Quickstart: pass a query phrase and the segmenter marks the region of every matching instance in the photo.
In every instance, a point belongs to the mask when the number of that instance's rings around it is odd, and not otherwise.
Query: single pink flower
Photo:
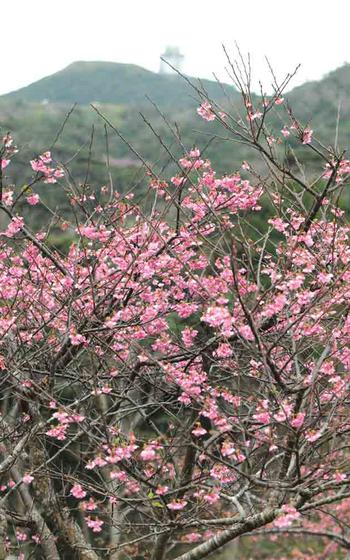
[[[160,496],[166,494],[169,489],[169,487],[167,486],[158,486],[156,490],[156,494]]]
[[[94,533],[98,533],[102,531],[102,527],[104,522],[101,520],[96,518],[94,520],[89,517],[87,517],[86,522],[89,528],[91,528]]]
[[[309,127],[305,128],[302,134],[302,143],[305,144],[309,144],[312,142],[312,138],[313,130],[312,131]]]
[[[293,428],[300,428],[302,425],[304,421],[305,417],[305,413],[303,412],[299,412],[290,423]]]
[[[173,511],[176,511],[181,510],[185,508],[188,502],[185,500],[173,500],[173,501],[168,503],[167,506],[167,508]]]
[[[22,480],[24,484],[30,484],[34,479],[34,477],[28,474],[27,474],[23,476]]]
[[[13,203],[13,191],[10,190],[8,191],[3,192],[2,202],[7,206],[11,206]]]
[[[202,427],[199,425],[193,429],[191,433],[195,436],[198,437],[205,435],[207,432],[207,430]]]
[[[76,498],[78,499],[82,499],[86,497],[87,493],[83,489],[81,485],[79,484],[77,484],[73,486],[70,493]]]
[[[97,505],[93,498],[90,498],[89,501],[85,502],[82,502],[81,505],[82,509],[86,511],[94,511],[97,507]]]
[[[26,198],[26,199],[29,204],[33,206],[39,203],[40,199],[39,195],[35,193],[34,193],[30,195]]]

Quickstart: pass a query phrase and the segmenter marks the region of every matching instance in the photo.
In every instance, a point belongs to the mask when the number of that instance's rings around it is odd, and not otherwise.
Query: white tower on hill
[[[162,74],[174,74],[175,72],[165,61],[169,62],[172,66],[181,72],[184,58],[184,55],[182,54],[177,46],[167,46],[163,54],[161,54],[161,58],[165,60],[160,61],[160,67],[159,72]]]

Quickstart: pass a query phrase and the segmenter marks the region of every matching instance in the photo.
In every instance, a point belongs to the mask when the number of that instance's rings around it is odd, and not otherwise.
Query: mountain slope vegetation
[[[77,61],[62,70],[44,78],[16,91],[3,96],[6,99],[13,99],[32,102],[71,103],[88,104],[94,102],[99,102],[103,104],[111,104],[139,106],[145,104],[146,95],[155,103],[161,107],[179,107],[183,110],[195,104],[193,91],[184,78],[176,74],[158,74],[135,65],[109,62],[91,62]],[[200,83],[191,77],[191,80],[205,90],[209,96],[218,99],[223,98],[224,94],[221,85],[213,81],[202,79]],[[235,94],[233,86],[224,86],[227,94]]]
[[[52,147],[55,158],[65,165],[69,180],[100,186],[113,181],[116,189],[124,193],[133,187],[136,194],[143,192],[146,179],[138,154],[158,171],[169,177],[176,172],[176,167],[169,154],[169,150],[176,159],[196,144],[211,161],[218,173],[231,173],[240,168],[242,161],[248,160],[254,164],[258,162],[258,154],[248,150],[244,144],[236,142],[231,135],[215,122],[207,123],[197,115],[196,110],[200,102],[200,96],[185,79],[175,75],[160,75],[133,65],[101,62],[75,62],[63,70],[19,90],[0,97],[0,125],[2,134],[11,131],[20,149],[16,157],[19,164],[5,170],[10,180],[19,185],[30,179],[31,170],[28,162],[39,153]],[[337,138],[340,147],[348,148],[350,140],[350,65],[344,65],[317,82],[307,83],[292,90],[285,95],[285,104],[280,108],[274,109],[272,134],[280,135],[281,128],[289,122],[286,107],[292,107],[295,117],[314,130],[314,136],[319,138],[328,145]],[[240,94],[232,87],[205,80],[197,85],[229,112],[245,119]],[[54,208],[61,205],[60,189],[46,186],[43,190],[43,201]],[[312,153],[309,149],[309,163],[313,166]],[[32,208],[32,216],[40,211]],[[296,152],[304,147],[296,145]],[[91,104],[105,117],[100,116]]]

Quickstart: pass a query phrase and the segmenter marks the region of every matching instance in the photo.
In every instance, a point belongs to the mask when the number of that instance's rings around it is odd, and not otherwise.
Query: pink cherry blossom
[[[185,508],[188,502],[185,500],[173,500],[167,504],[167,508],[173,511],[177,511],[181,510]]]
[[[70,335],[70,338],[72,345],[76,346],[82,344],[86,344],[87,342],[87,340],[85,336],[81,334],[72,332]]]
[[[198,437],[205,435],[207,432],[207,430],[202,427],[199,425],[193,429],[191,433],[195,436]]]
[[[8,226],[5,232],[4,231],[4,235],[8,237],[12,237],[22,229],[24,223],[24,219],[21,217],[14,217]]]
[[[310,442],[314,442],[318,440],[321,436],[322,435],[320,431],[316,431],[312,430],[312,431],[307,432],[305,436],[306,440],[307,440]]]
[[[200,115],[204,120],[211,121],[215,120],[216,117],[212,110],[212,107],[209,102],[205,101],[201,105],[197,110],[198,115]]]
[[[93,498],[91,498],[86,502],[82,502],[81,504],[81,508],[85,511],[93,511],[97,509],[97,505]]]
[[[286,138],[288,138],[290,136],[290,132],[286,126],[284,126],[281,130],[281,134]]]
[[[225,441],[222,445],[221,448],[221,452],[224,457],[228,457],[232,455],[236,452],[236,449],[233,443],[229,441]]]
[[[140,454],[140,458],[145,461],[149,461],[154,460],[157,456],[155,449],[151,446],[147,446]]]
[[[155,493],[160,496],[164,495],[168,492],[169,488],[169,487],[165,485],[163,486],[158,486]]]
[[[27,474],[25,475],[24,475],[22,479],[23,483],[28,484],[30,484],[34,479],[34,477],[28,474]]]
[[[300,412],[296,414],[296,415],[290,423],[293,428],[299,428],[303,425],[306,414],[304,412]]]
[[[287,504],[282,506],[281,511],[282,509],[282,514],[274,521],[274,525],[279,528],[284,528],[289,526],[296,520],[300,517],[300,513],[295,509],[295,507]]]
[[[39,195],[35,193],[34,193],[30,195],[29,195],[26,199],[29,204],[33,206],[39,203],[40,199]]]
[[[191,532],[193,533],[189,533],[184,536],[184,541],[187,542],[196,542],[201,541],[203,537],[202,536],[200,533],[196,532]]]
[[[310,144],[312,141],[313,130],[312,130],[308,127],[306,128],[305,128],[302,134],[302,143],[305,144]]]
[[[48,151],[38,156],[38,158],[31,160],[30,163],[33,170],[37,173],[42,174],[45,183],[56,183],[58,178],[64,177],[64,172],[62,168],[55,166],[52,161],[51,153]]]
[[[97,518],[93,519],[91,517],[87,517],[86,520],[87,526],[95,533],[99,533],[103,530],[102,529],[104,523],[103,521]]]
[[[87,496],[86,490],[85,492],[80,484],[75,484],[71,489],[70,493],[76,498],[78,499],[82,499]]]
[[[13,192],[12,190],[8,190],[4,192],[3,191],[2,202],[7,206],[11,206],[13,203]]]
[[[263,114],[261,111],[257,111],[253,113],[254,112],[249,111],[247,116],[247,120],[252,121],[256,120],[261,118]]]

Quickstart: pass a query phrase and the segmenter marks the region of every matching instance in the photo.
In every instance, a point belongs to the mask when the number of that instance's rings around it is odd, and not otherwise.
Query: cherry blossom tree
[[[249,66],[231,64],[231,74],[242,96],[242,115],[230,115],[229,106],[219,107],[199,88],[199,118],[221,124],[226,140],[243,142],[262,157],[260,167],[244,161],[241,169],[219,177],[199,147],[183,147],[181,158],[173,157],[175,170],[169,177],[160,176],[148,162],[143,161],[150,185],[143,201],[136,203],[110,186],[73,185],[49,151],[32,159],[33,181],[20,189],[12,186],[7,174],[16,163],[12,137],[4,135],[0,155],[0,209],[6,222],[1,232],[0,289],[1,446],[0,451],[0,558],[37,559],[121,560],[129,558],[194,560],[207,557],[243,535],[313,531],[335,508],[341,518],[350,496],[349,462],[350,270],[350,231],[341,202],[349,178],[350,163],[339,149],[316,142],[310,124],[300,124],[282,94],[290,76],[268,96],[251,94]],[[55,223],[72,232],[73,240],[66,255],[49,244],[50,223],[33,233],[18,208],[42,204],[35,186],[46,182],[47,188],[66,189],[73,216],[54,216]],[[345,543],[341,527],[322,531],[334,546]],[[304,166],[310,152],[318,162],[318,175]],[[106,118],[106,125],[119,132]]]

